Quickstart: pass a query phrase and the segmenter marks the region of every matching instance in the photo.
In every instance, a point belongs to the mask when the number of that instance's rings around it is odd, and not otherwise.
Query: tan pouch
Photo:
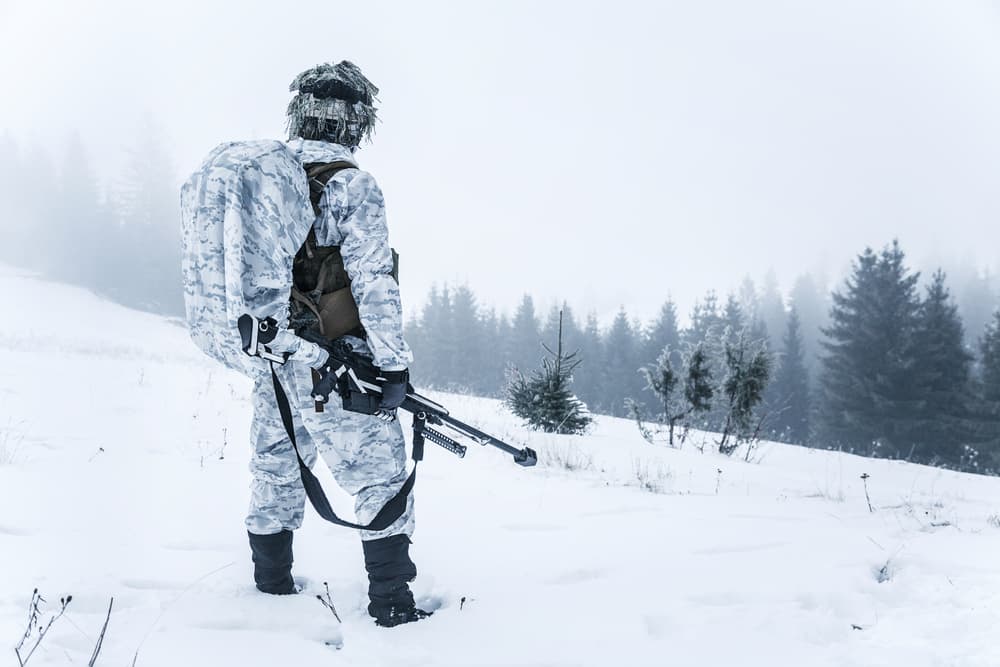
[[[332,340],[349,333],[357,331],[361,326],[358,309],[349,287],[345,287],[321,296],[319,302],[319,317],[321,321],[321,328],[323,335]]]

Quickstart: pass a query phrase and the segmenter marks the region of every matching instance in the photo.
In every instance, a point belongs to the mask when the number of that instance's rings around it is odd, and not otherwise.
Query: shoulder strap
[[[369,531],[381,531],[394,524],[406,510],[408,497],[415,483],[416,465],[395,496],[388,500],[374,518],[367,524],[362,525],[344,520],[336,515],[317,477],[313,474],[300,455],[296,441],[290,403],[277,375],[273,363],[271,363],[271,373],[276,399],[283,425],[296,453],[302,482],[307,496],[314,508],[321,517],[331,523],[345,527]]]
[[[319,202],[326,185],[333,176],[340,171],[350,168],[356,168],[356,165],[350,162],[342,160],[328,163],[312,163],[304,165],[307,175],[308,182],[310,190],[310,198],[314,212],[318,216],[320,213]]]

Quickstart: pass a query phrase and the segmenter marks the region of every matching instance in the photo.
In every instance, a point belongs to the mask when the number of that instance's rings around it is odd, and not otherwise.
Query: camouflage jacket
[[[412,363],[412,354],[402,335],[402,312],[399,287],[392,275],[393,264],[382,192],[372,175],[360,169],[343,169],[330,179],[320,200],[320,213],[314,224],[317,242],[319,246],[340,246],[345,268],[351,280],[351,288],[375,363],[384,370],[402,369]],[[303,164],[342,161],[358,164],[355,158],[347,148],[337,144],[299,139],[287,143]]]
[[[311,208],[303,163],[355,159],[346,148],[335,144],[298,140],[287,144],[277,141],[229,142],[214,149],[181,190],[183,262],[186,315],[192,339],[204,352],[231,367],[254,376],[265,367],[242,354],[236,326],[237,317],[248,312],[260,318],[273,317],[282,328],[269,346],[275,352],[291,352],[297,362],[316,367],[325,360],[325,352],[286,329],[293,257],[315,223],[319,244],[341,245],[345,266],[352,281],[352,289],[376,364],[389,369],[409,365],[412,355],[402,336],[399,289],[391,274],[392,264],[381,192],[370,175],[358,169],[346,169],[330,181],[321,203],[321,216],[316,219]]]

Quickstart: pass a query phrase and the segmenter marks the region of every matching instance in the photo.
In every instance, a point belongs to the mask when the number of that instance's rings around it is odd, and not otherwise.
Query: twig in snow
[[[99,454],[105,452],[105,451],[103,447],[99,447],[94,453],[88,460],[88,463],[93,461]]]
[[[323,595],[317,594],[316,597],[321,603],[325,607],[330,610],[338,622],[339,623],[343,623],[337,612],[331,596],[327,582],[324,582],[325,594],[325,600]]]
[[[723,472],[721,468],[717,468],[717,482],[715,491],[715,495],[719,494],[721,482],[721,477]]]
[[[33,592],[29,610],[29,619],[28,626],[24,635],[14,650],[20,666],[26,665],[56,620],[62,617],[72,599],[72,595],[68,595],[64,598],[60,598],[61,607],[58,613],[52,616],[43,629],[40,623],[41,614],[39,605],[45,601],[38,592],[37,587]],[[30,638],[33,632],[37,632],[37,638],[30,650],[22,657],[21,652],[25,644]]]
[[[94,667],[101,649],[103,642],[109,623],[113,605],[114,598],[112,597],[110,601],[105,621],[98,638],[92,655],[88,663],[88,667]]]
[[[870,500],[869,489],[868,491],[867,481],[870,477],[869,473],[864,473],[859,477],[862,479],[864,486],[866,499],[870,512],[873,513],[874,511]]]

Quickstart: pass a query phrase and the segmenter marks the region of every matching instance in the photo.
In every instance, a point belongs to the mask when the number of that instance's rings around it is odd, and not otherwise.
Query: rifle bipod
[[[429,440],[434,443],[455,454],[460,458],[464,458],[467,448],[443,433],[427,426],[427,414],[421,412],[413,415],[413,460],[418,461],[423,459],[424,443],[425,439]]]
[[[514,462],[526,468],[537,464],[537,454],[533,449],[526,447],[519,449],[452,417],[444,407],[414,392],[409,392],[401,408],[414,414],[413,429],[414,460],[419,460],[418,456],[422,457],[424,441],[429,440],[460,457],[464,457],[467,447],[459,443],[444,433],[432,428],[428,424],[444,426],[484,446],[490,445],[512,455]]]

